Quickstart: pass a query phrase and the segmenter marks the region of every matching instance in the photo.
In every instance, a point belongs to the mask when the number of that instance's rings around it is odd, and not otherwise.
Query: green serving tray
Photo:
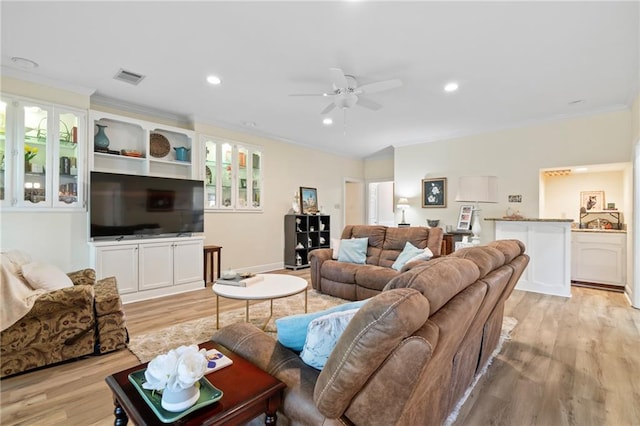
[[[129,374],[128,378],[154,412],[163,423],[172,423],[194,411],[216,402],[222,398],[223,392],[215,387],[204,377],[198,382],[200,386],[200,397],[192,407],[180,412],[170,412],[161,407],[161,393],[155,392],[143,388],[141,384],[145,382],[145,369],[140,370]]]

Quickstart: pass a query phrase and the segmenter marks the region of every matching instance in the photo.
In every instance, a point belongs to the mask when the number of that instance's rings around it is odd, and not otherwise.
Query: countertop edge
[[[486,218],[483,220],[490,221],[503,221],[534,222],[565,222],[570,223],[575,221],[572,219],[564,219],[544,218]]]

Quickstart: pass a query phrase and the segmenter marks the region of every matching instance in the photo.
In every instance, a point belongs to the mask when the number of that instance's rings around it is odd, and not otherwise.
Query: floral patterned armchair
[[[4,316],[0,338],[0,378],[43,366],[92,354],[101,354],[125,347],[128,340],[125,317],[114,276],[96,282],[94,269],[85,269],[66,274],[74,285],[50,291],[28,289],[35,300],[31,300],[32,305],[26,314],[9,326]],[[16,282],[16,277],[25,284],[29,285],[21,273],[20,266],[13,263],[2,253],[2,309],[7,309],[6,303],[13,303],[7,295],[8,281],[14,281],[14,285],[21,285]]]

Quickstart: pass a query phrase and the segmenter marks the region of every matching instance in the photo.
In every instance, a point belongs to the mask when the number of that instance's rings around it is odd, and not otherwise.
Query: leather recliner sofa
[[[522,243],[515,240],[500,240],[485,246],[466,248],[415,266],[392,279],[381,292],[368,300],[351,320],[332,351],[323,369],[319,371],[303,363],[299,356],[253,325],[245,323],[233,324],[218,331],[212,339],[249,360],[285,383],[284,402],[278,414],[278,424],[307,425],[441,425],[487,362],[499,341],[505,303],[530,260]]]
[[[392,266],[408,242],[420,249],[429,248],[435,258],[441,254],[443,234],[442,228],[412,227],[398,228],[375,225],[347,225],[343,230],[341,238],[346,239],[368,237],[366,264],[358,264],[343,262],[332,258],[333,249],[317,249],[309,252],[310,270],[312,287],[320,292],[349,300],[361,300],[369,298],[381,292],[388,282],[413,265],[408,264],[400,271],[394,270]]]

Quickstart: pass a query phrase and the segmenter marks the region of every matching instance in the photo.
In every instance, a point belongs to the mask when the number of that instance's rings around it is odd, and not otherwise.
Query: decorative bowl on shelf
[[[437,227],[439,223],[439,220],[433,220],[427,219],[428,226],[431,227]]]
[[[132,157],[142,157],[142,152],[136,150],[132,150],[122,149],[121,152],[122,155]]]

